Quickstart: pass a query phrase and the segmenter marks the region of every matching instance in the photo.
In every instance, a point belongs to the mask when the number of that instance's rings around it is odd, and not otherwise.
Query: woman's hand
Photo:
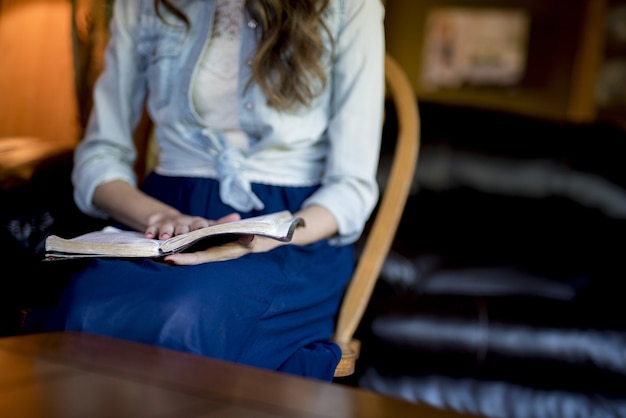
[[[240,236],[235,241],[194,252],[172,254],[164,257],[164,261],[177,265],[195,265],[209,262],[222,261],[238,258],[253,252],[262,252],[270,250],[281,244],[278,241],[261,236],[245,234]],[[214,221],[210,221],[203,218],[181,215],[164,218],[146,230],[146,237],[151,236],[148,234],[158,234],[159,239],[167,239],[171,236],[182,234],[202,227],[240,220],[241,218],[239,214],[233,213]]]
[[[200,251],[189,253],[177,253],[166,256],[164,260],[172,264],[181,265],[192,265],[218,261],[224,261],[239,258],[245,255],[256,252],[266,252],[283,244],[279,241],[258,235],[241,235],[236,241],[217,246],[211,247]]]
[[[265,252],[286,244],[270,238],[256,235],[243,235],[237,241],[191,253],[178,253],[166,256],[164,260],[170,263],[178,265],[190,265],[202,263],[235,259],[251,253]],[[299,227],[294,231],[293,240],[288,244],[297,245],[308,245],[322,239],[326,239],[337,232],[337,224],[331,213],[321,206],[313,205],[299,211],[293,215],[304,220],[304,227]],[[222,218],[216,222],[222,222],[226,218]]]
[[[247,234],[241,236],[235,241],[194,252],[172,254],[164,257],[164,261],[177,265],[195,265],[209,262],[222,261],[238,258],[253,252],[263,252],[271,250],[281,244],[279,241],[256,235]],[[214,221],[210,221],[203,218],[181,215],[165,218],[156,224],[148,228],[146,232],[146,237],[149,237],[148,233],[159,234],[159,239],[168,239],[171,233],[177,235],[207,226],[240,220],[241,218],[239,214],[233,213]]]
[[[145,237],[163,240],[195,230],[217,224],[240,220],[240,215],[236,213],[229,214],[217,220],[213,221],[201,217],[185,215],[180,213],[175,212],[173,213],[154,215],[150,220],[149,225],[145,230]]]

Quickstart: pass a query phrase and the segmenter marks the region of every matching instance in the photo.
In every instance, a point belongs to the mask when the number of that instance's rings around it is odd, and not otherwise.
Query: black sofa
[[[610,124],[570,125],[465,109],[451,109],[422,105],[423,143],[413,195],[409,200],[396,240],[357,335],[364,342],[355,377],[346,383],[409,400],[491,417],[626,417],[626,321],[621,283],[626,271],[623,242],[626,231],[626,183],[620,158],[626,146],[625,133]]]

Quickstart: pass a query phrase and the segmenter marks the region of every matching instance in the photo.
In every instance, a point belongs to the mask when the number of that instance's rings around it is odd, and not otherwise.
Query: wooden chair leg
[[[353,338],[350,342],[346,343],[339,343],[342,351],[342,357],[335,371],[335,377],[344,377],[349,376],[353,374],[355,370],[356,362],[359,356],[360,352],[360,341]]]

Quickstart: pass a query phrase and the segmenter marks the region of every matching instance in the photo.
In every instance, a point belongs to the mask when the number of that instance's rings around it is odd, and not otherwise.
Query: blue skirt
[[[330,381],[341,355],[339,347],[330,341],[334,330],[335,317],[345,286],[353,271],[354,257],[352,246],[336,247],[324,241],[308,246],[285,245],[267,253],[249,254],[239,259],[192,266],[175,266],[149,259],[130,260],[96,259],[86,268],[73,276],[58,305],[46,322],[45,330],[70,330],[90,332],[150,344],[273,370]],[[188,214],[216,219],[234,211],[219,200],[219,183],[212,179],[167,177],[152,173],[143,185],[146,192]],[[283,210],[297,211],[305,199],[315,191],[315,187],[282,187],[254,184],[253,190],[265,204],[265,210],[241,214],[246,217]]]

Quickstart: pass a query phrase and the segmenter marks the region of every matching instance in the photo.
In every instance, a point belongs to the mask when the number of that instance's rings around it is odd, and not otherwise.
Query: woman
[[[46,329],[82,330],[330,381],[342,352],[331,341],[334,317],[353,267],[352,243],[357,239],[377,199],[376,175],[383,102],[383,6],[376,0],[116,0],[104,70],[94,89],[94,105],[84,139],[76,150],[73,177],[76,203],[84,213],[116,221],[160,240],[216,223],[288,209],[305,221],[288,244],[257,236],[201,251],[169,255],[162,260],[95,260],[84,270],[74,275]],[[160,149],[158,166],[138,188],[133,169],[136,153],[131,135],[140,118],[144,103],[154,124],[154,134]]]

